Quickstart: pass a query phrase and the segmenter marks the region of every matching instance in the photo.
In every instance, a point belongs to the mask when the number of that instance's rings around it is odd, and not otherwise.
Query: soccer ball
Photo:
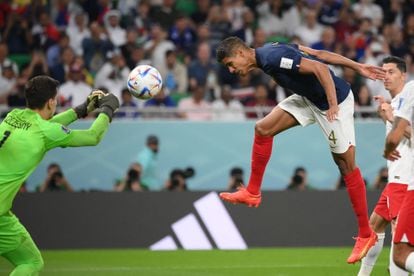
[[[130,93],[135,97],[139,99],[146,100],[151,98],[158,94],[162,87],[162,77],[157,69],[149,65],[139,65],[133,69],[130,73],[128,77],[127,83],[127,87]]]

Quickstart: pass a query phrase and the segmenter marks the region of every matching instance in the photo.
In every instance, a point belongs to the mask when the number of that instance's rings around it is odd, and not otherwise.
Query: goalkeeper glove
[[[109,118],[111,122],[112,120],[112,118],[115,112],[119,107],[119,102],[118,98],[114,95],[110,93],[109,93],[99,99],[98,100],[98,106],[101,110],[101,112],[106,114]]]
[[[99,107],[98,104],[98,100],[106,95],[105,94],[102,90],[93,90],[89,95],[84,103],[75,107],[74,109],[76,113],[78,118],[83,118],[85,117],[94,110]]]

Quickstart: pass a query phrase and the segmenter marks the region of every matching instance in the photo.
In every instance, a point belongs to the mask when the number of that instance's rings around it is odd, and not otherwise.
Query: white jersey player
[[[413,178],[413,158],[410,139],[411,129],[407,128],[405,134],[397,148],[401,155],[400,159],[393,161],[387,160],[388,176],[388,183],[382,193],[370,218],[370,223],[373,230],[377,233],[378,239],[377,243],[369,250],[366,256],[362,261],[361,267],[358,276],[365,276],[370,275],[383,246],[385,235],[385,229],[391,222],[392,228],[392,233],[394,233],[396,219],[404,199],[409,181]],[[405,96],[403,92],[412,85],[406,82],[406,66],[405,61],[400,58],[391,56],[384,58],[382,67],[385,71],[384,87],[390,92],[392,99],[391,104],[387,103],[381,95],[374,98],[379,102],[378,113],[384,121],[386,125],[386,136],[392,131],[395,115],[399,110],[404,102]],[[389,270],[391,275],[400,276],[405,276],[409,274],[405,271],[401,270],[390,258]]]
[[[401,268],[409,272],[414,272],[414,178],[411,176],[406,194],[398,215],[398,219],[393,240],[394,247],[393,254],[393,261]],[[395,118],[392,129],[387,136],[385,145],[384,156],[387,159],[391,161],[401,160],[403,153],[398,151],[398,145],[403,139],[404,135],[408,126],[411,126],[411,132],[413,131],[414,115],[414,80],[406,84],[401,95],[402,99],[400,108],[395,113]],[[413,136],[411,136],[411,143],[414,142]],[[413,148],[410,154],[414,154]]]

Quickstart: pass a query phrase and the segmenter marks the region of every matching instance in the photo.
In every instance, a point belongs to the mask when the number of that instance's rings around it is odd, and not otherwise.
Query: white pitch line
[[[126,267],[122,266],[116,267],[96,267],[76,268],[72,267],[52,268],[45,268],[41,273],[71,272],[97,272],[126,271],[126,272],[130,271],[151,270],[155,271],[164,270],[194,270],[217,269],[244,269],[249,268],[253,269],[264,268],[270,269],[285,268],[328,268],[343,267],[347,264],[341,265],[337,265],[315,264],[303,265],[299,264],[297,265],[247,265],[221,266],[191,266],[153,267]],[[383,263],[377,263],[376,266],[385,267],[389,264]],[[0,272],[8,272],[11,270],[0,269]]]

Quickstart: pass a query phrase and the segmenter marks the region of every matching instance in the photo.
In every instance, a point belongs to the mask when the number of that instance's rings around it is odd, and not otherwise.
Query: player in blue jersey
[[[257,67],[272,77],[280,86],[292,90],[294,94],[282,101],[265,117],[256,123],[251,165],[251,174],[247,188],[242,187],[235,193],[221,193],[220,197],[224,200],[236,204],[240,203],[255,207],[259,206],[261,199],[260,189],[264,172],[271,155],[274,136],[299,124],[303,126],[316,123],[320,126],[329,144],[334,159],[346,184],[348,193],[358,222],[358,234],[354,248],[346,262],[353,263],[361,260],[377,240],[377,236],[371,229],[369,225],[365,184],[360,171],[355,162],[354,100],[352,92],[348,83],[334,74],[324,62],[348,67],[356,71],[363,76],[373,79],[383,79],[385,75],[382,68],[358,63],[340,55],[325,51],[321,51],[298,45],[273,43],[255,49],[248,47],[241,39],[234,37],[229,37],[222,41],[217,48],[217,60],[228,68],[229,72],[244,75]]]

